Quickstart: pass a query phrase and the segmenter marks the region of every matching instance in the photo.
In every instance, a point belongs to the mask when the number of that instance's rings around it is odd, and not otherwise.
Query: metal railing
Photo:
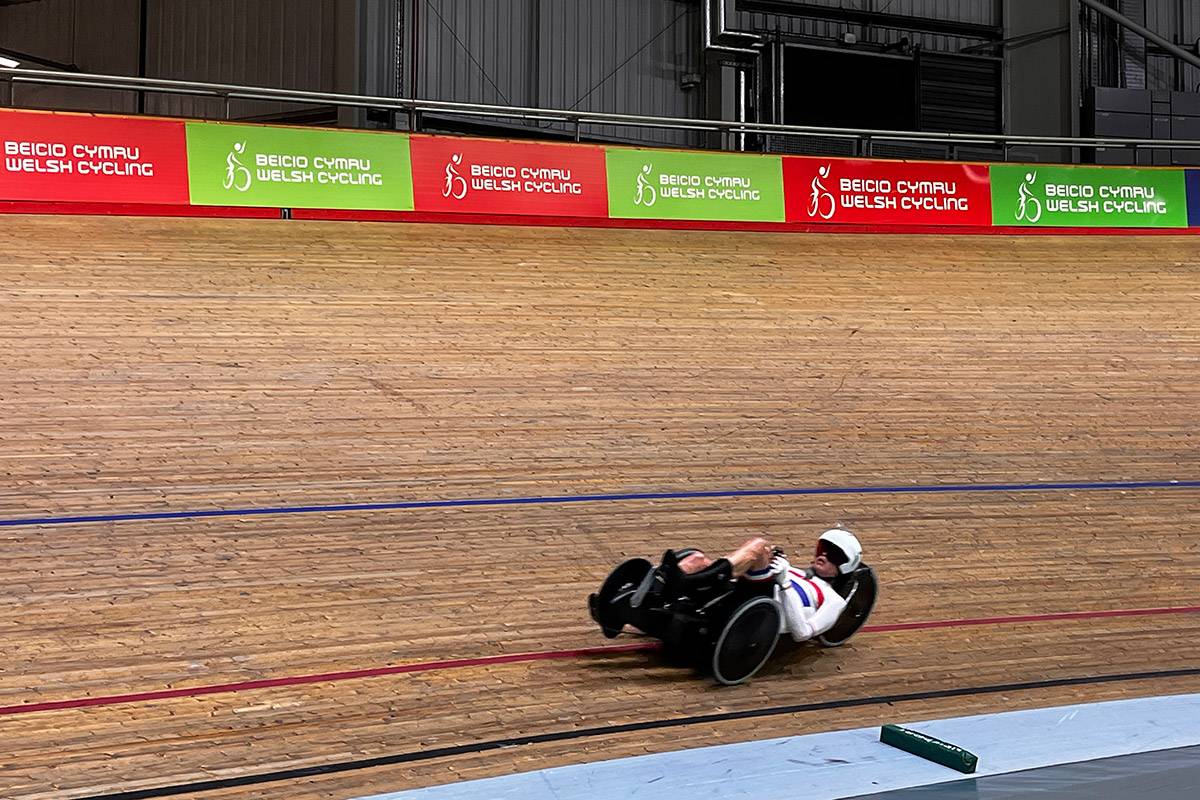
[[[575,141],[580,141],[582,125],[599,125],[623,128],[665,129],[723,134],[727,143],[737,134],[788,137],[818,137],[855,142],[854,155],[871,156],[875,142],[948,145],[952,159],[960,145],[975,145],[997,148],[1007,161],[1013,147],[1061,148],[1116,148],[1136,150],[1200,150],[1200,140],[1174,140],[1092,137],[1062,137],[996,134],[923,132],[807,126],[716,120],[703,120],[558,109],[548,109],[334,93],[229,84],[0,67],[0,80],[15,84],[36,84],[220,98],[225,104],[225,118],[229,117],[229,103],[234,100],[257,100],[349,108],[382,109],[406,114],[410,130],[421,131],[421,115],[434,112],[472,117],[562,123],[573,129]]]

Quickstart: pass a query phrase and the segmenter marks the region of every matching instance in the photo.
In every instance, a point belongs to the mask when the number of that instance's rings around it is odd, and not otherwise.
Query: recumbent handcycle
[[[588,597],[589,612],[607,638],[616,638],[627,625],[662,641],[670,660],[710,673],[720,684],[735,685],[747,681],[768,661],[778,642],[783,611],[774,597],[774,581],[757,582],[732,578],[727,570],[709,570],[697,575],[684,575],[677,564],[688,551],[667,550],[658,566],[643,558],[631,558],[613,569],[598,591]],[[831,580],[832,586],[848,603],[835,625],[815,640],[824,647],[836,647],[845,643],[864,625],[876,602],[877,582],[873,569],[864,563],[852,572]]]

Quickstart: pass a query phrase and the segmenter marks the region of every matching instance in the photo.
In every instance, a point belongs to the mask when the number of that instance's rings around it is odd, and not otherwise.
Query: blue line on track
[[[926,494],[939,493],[1168,489],[1200,489],[1200,480],[1167,480],[1163,481],[1024,483],[1002,484],[951,484],[915,486],[824,487],[632,493],[529,497],[462,499],[300,506],[131,513],[9,519],[0,521],[0,527],[77,524],[82,523],[167,520],[250,516],[467,507],[654,500],[865,494]]]

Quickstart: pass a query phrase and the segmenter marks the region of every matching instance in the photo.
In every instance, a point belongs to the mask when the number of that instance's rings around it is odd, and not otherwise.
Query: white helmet
[[[856,537],[848,530],[841,528],[833,528],[826,531],[820,535],[819,540],[827,542],[845,554],[848,560],[837,567],[842,574],[849,574],[860,566],[862,558],[862,546]]]

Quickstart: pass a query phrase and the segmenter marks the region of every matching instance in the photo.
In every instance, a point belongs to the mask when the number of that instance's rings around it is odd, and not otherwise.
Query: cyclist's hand
[[[772,557],[770,564],[770,568],[777,583],[782,587],[786,588],[789,584],[791,579],[789,573],[790,565],[787,559],[781,554]]]

